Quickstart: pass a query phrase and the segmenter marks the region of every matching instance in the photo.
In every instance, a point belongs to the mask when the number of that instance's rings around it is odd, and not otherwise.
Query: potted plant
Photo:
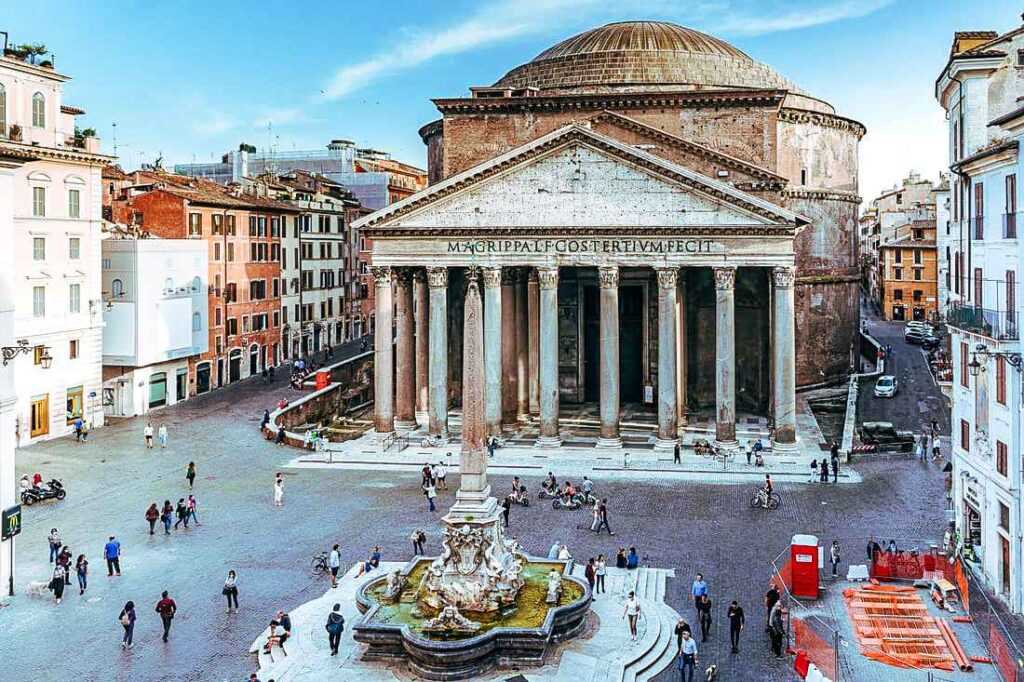
[[[22,129],[20,125],[16,124],[11,124],[8,130],[8,137],[11,141],[18,142],[22,141]]]

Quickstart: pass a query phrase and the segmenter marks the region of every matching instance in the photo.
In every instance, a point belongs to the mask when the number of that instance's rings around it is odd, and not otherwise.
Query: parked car
[[[918,330],[930,333],[932,329],[931,325],[927,323],[922,321],[918,321],[914,320],[906,323],[905,330],[909,330],[911,329]]]
[[[904,332],[904,338],[905,342],[916,345],[920,345],[924,339],[928,337],[926,333],[920,330],[909,328]]]
[[[874,390],[874,396],[881,398],[891,398],[895,396],[898,388],[898,382],[895,376],[889,375],[880,376],[876,382]]]
[[[940,338],[935,336],[927,336],[921,341],[921,345],[924,350],[928,351],[933,350],[939,347],[942,343]]]
[[[860,432],[861,442],[868,445],[876,445],[882,448],[897,450],[904,452],[912,452],[916,442],[916,437],[913,432],[904,430],[897,430],[891,422],[864,422],[861,426]]]

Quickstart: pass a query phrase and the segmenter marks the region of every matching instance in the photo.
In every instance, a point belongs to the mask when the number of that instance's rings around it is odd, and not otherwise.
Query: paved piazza
[[[171,442],[166,450],[143,448],[143,419],[122,420],[94,432],[83,446],[66,437],[19,451],[18,474],[38,471],[64,479],[70,492],[67,500],[26,509],[24,531],[18,542],[17,596],[0,610],[5,681],[51,679],[57,658],[64,678],[87,680],[241,680],[256,667],[248,648],[280,607],[288,611],[323,595],[326,583],[309,572],[311,555],[340,542],[346,570],[379,542],[388,561],[405,561],[412,555],[408,535],[422,525],[428,532],[427,552],[437,551],[439,522],[455,492],[442,493],[439,512],[428,513],[415,472],[280,468],[297,453],[257,438],[258,416],[282,395],[295,397],[289,388],[249,382],[153,414],[154,424],[167,423]],[[576,558],[613,553],[620,546],[636,545],[651,565],[675,570],[677,578],[668,580],[666,602],[694,623],[695,615],[687,599],[693,574],[701,570],[709,581],[717,625],[723,624],[729,599],[739,599],[754,626],[763,615],[760,602],[773,559],[796,533],[814,533],[824,542],[839,537],[849,558],[860,558],[868,531],[882,537],[930,539],[942,528],[942,476],[937,466],[904,459],[856,465],[864,481],[857,485],[780,484],[784,505],[775,513],[752,512],[747,504],[750,483],[708,485],[690,480],[624,479],[613,470],[596,477],[597,491],[609,497],[614,539],[580,530],[582,516],[541,505],[512,509],[511,531],[531,553],[543,555],[554,540],[566,541]],[[726,633],[717,630],[702,648],[702,661],[717,663],[726,680],[790,680],[789,667],[769,657],[767,641],[757,627],[748,628],[739,655],[729,655]],[[82,598],[70,587],[62,604],[24,594],[28,582],[48,579],[46,534],[58,526],[75,556],[84,552],[91,561],[90,586]],[[184,468],[191,459],[198,465],[197,494],[201,526],[149,536],[143,516],[148,503],[187,496]],[[153,609],[161,590],[168,589],[180,607],[168,644],[160,642],[160,622]],[[127,599],[136,601],[139,617],[133,650],[120,650],[119,609]],[[124,550],[122,578],[107,578],[101,550],[109,534],[118,535]],[[220,589],[229,569],[239,572],[240,611],[226,615]],[[279,469],[286,473],[284,508],[272,506],[272,480]],[[912,368],[911,356],[919,351],[894,340],[898,361]],[[511,477],[503,472],[491,474],[495,491],[508,490]],[[535,469],[523,474],[531,489],[540,484]],[[657,679],[676,679],[671,669]],[[340,671],[324,679],[346,679]]]

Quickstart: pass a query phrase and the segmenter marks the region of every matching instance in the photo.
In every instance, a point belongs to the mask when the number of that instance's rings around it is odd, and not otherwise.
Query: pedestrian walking
[[[838,449],[831,455],[831,465],[833,480],[834,485],[838,482],[839,468],[839,454]]]
[[[282,424],[278,429],[276,438],[275,440],[275,444],[280,445],[285,445],[286,431]]]
[[[161,513],[160,518],[164,526],[165,534],[170,534],[171,527],[174,510],[174,508],[169,500],[165,500]]]
[[[708,586],[702,574],[703,573],[697,573],[691,585],[691,598],[693,599],[695,606],[700,596],[708,595]]]
[[[151,423],[147,423],[144,429],[144,437],[145,445],[147,449],[151,449],[153,446],[153,441],[154,431],[153,427]]]
[[[122,649],[130,649],[133,645],[133,633],[136,620],[136,616],[135,607],[133,601],[127,601],[119,615],[118,619],[124,630],[121,645]]]
[[[194,495],[190,494],[186,503],[187,510],[186,523],[190,518],[197,526],[202,524],[197,519],[197,501]]]
[[[80,415],[74,419],[74,429],[76,437],[76,442],[81,442],[82,438],[83,426],[83,421]]]
[[[835,578],[838,576],[838,566],[841,558],[840,551],[840,546],[838,540],[833,540],[830,549],[830,560],[832,572],[832,577]]]
[[[607,571],[607,563],[604,554],[599,554],[595,563],[596,589],[597,593],[605,593],[605,579]]]
[[[629,570],[637,569],[639,564],[639,557],[636,549],[634,546],[630,546],[628,553],[626,556],[626,563],[625,567]]]
[[[439,461],[435,468],[435,476],[438,487],[443,490],[447,490],[446,478],[447,472],[447,466],[444,461]]]
[[[188,510],[184,498],[180,498],[176,506],[176,517],[177,519],[174,524],[174,529],[177,530],[182,523],[187,530],[188,526]]]
[[[160,443],[160,448],[166,448],[168,440],[168,432],[166,424],[161,424],[158,430],[158,439]]]
[[[279,507],[283,507],[284,486],[283,475],[279,472],[275,477],[273,498],[274,500],[274,506]]]
[[[111,535],[108,540],[104,548],[104,555],[108,570],[108,577],[112,577],[116,573],[117,577],[121,575],[121,570],[119,560],[122,552],[120,543],[115,536]]]
[[[782,615],[782,603],[780,599],[772,608],[769,618],[771,645],[772,651],[777,658],[782,658],[782,646],[784,634],[784,625]]]
[[[337,655],[340,644],[341,637],[344,629],[344,618],[340,612],[341,605],[336,603],[328,617],[325,627],[329,636],[329,645],[332,656]]]
[[[600,503],[598,510],[600,517],[600,521],[596,532],[600,535],[601,529],[607,529],[609,535],[614,536],[615,534],[610,527],[608,520],[608,502],[607,498],[603,498]]]
[[[337,576],[340,569],[341,561],[339,544],[334,544],[330,553],[328,560],[328,564],[331,575],[332,588],[337,588]]]
[[[623,468],[627,468],[626,469],[630,468],[630,453],[628,452],[623,452]]]
[[[595,500],[592,511],[592,522],[590,530],[596,533],[599,526],[601,517],[600,514],[600,500]]]
[[[52,528],[48,536],[49,551],[49,563],[54,563],[60,552],[63,543],[61,535],[57,528]]]
[[[681,652],[683,640],[683,634],[684,632],[688,634],[692,637],[692,633],[690,625],[686,622],[684,618],[679,617],[674,628],[674,633],[677,640],[677,650]]]
[[[739,648],[740,634],[745,624],[745,618],[743,609],[739,606],[737,601],[733,600],[728,609],[727,614],[730,624],[730,633],[731,649],[732,653],[739,653]]]
[[[596,585],[596,575],[595,558],[589,558],[585,568],[585,577],[591,590],[592,598],[594,594]]]
[[[810,464],[810,476],[807,482],[813,482],[819,479],[818,471],[818,463],[817,459],[812,459],[812,462]]]
[[[415,529],[410,537],[413,543],[414,549],[414,555],[421,556],[425,554],[424,545],[426,537],[425,532],[421,529]]]
[[[926,446],[925,445],[925,438],[923,434],[917,438],[917,442],[915,446],[915,454],[919,460],[924,461],[925,459]]]
[[[548,551],[547,558],[552,560],[557,559],[559,551],[561,547],[561,541],[555,541],[551,546]]]
[[[677,441],[674,446],[673,453],[673,461],[676,465],[681,463],[681,447],[679,442]]]
[[[496,440],[494,436],[489,436],[486,441],[486,445],[488,452],[488,456],[493,459],[496,444]]]
[[[428,479],[426,483],[424,483],[423,488],[424,494],[428,500],[429,507],[429,511],[432,512],[436,511],[434,500],[437,494],[433,482]]]
[[[822,483],[827,483],[829,479],[829,467],[828,460],[822,458],[819,469],[820,473],[819,481]]]
[[[625,569],[627,565],[627,560],[626,549],[621,546],[616,555],[616,568]]]
[[[502,507],[503,509],[502,514],[504,522],[504,527],[507,529],[509,525],[510,512],[512,503],[511,502],[511,496],[505,496],[502,503]]]
[[[155,524],[160,517],[160,512],[156,503],[154,501],[145,512],[145,518],[149,525],[149,534],[154,535]]]
[[[75,568],[78,582],[80,589],[80,595],[82,595],[87,588],[88,564],[89,563],[84,554],[80,554],[77,558]]]
[[[641,607],[639,601],[636,596],[634,591],[630,591],[624,607],[623,617],[628,619],[629,628],[632,642],[637,640],[637,621],[641,611]]]
[[[764,603],[766,609],[765,616],[765,632],[770,632],[770,623],[771,611],[780,598],[780,594],[774,583],[771,583],[765,596]]]
[[[421,470],[421,485],[425,486],[427,484],[433,482],[433,469],[429,463],[425,463]]]
[[[62,564],[57,563],[54,568],[51,580],[49,584],[49,589],[53,592],[56,604],[60,604],[62,600],[63,595],[66,584],[67,574],[67,570]]]
[[[231,612],[232,604],[237,612],[238,606],[238,599],[237,576],[235,570],[229,570],[223,586],[222,593],[227,598],[227,603],[226,614]]]
[[[192,490],[194,486],[194,481],[196,477],[196,466],[194,462],[190,461],[186,468],[186,472],[185,476],[188,483],[189,490]]]
[[[162,599],[156,603],[155,611],[160,615],[163,627],[163,631],[162,640],[167,643],[172,622],[177,610],[176,602],[169,597],[169,593],[166,590],[162,592]]]
[[[91,423],[89,419],[84,419],[82,425],[82,429],[81,438],[83,443],[87,442],[88,436],[91,430]]]
[[[712,604],[709,596],[705,593],[697,598],[695,606],[698,612],[698,618],[702,636],[702,642],[706,642],[712,626]]]
[[[70,585],[71,561],[72,555],[69,547],[66,545],[62,547],[56,563],[64,568],[65,574],[65,585]]]
[[[260,432],[269,424],[270,420],[270,414],[269,410],[265,409],[263,416],[260,423]]]
[[[681,636],[682,637],[679,656],[677,666],[680,671],[680,678],[681,682],[693,682],[698,650],[696,643],[688,631],[684,631]]]

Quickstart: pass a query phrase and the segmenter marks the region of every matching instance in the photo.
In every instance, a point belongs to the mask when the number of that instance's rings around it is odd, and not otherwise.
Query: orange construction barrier
[[[835,659],[836,653],[830,642],[820,635],[806,622],[798,618],[792,618],[791,623],[794,640],[793,646],[800,652],[804,654],[807,660],[814,663],[822,672],[825,676],[832,680],[836,680],[836,672]]]

